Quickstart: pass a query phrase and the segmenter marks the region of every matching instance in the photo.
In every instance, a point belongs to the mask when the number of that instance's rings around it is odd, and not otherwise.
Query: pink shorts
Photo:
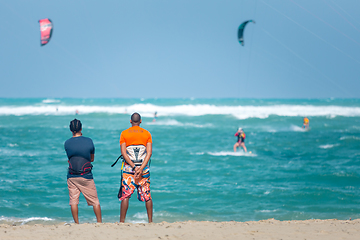
[[[69,199],[70,197],[69,205],[78,205],[79,201],[80,191],[84,196],[89,206],[93,206],[100,205],[98,198],[96,189],[95,184],[93,179],[87,179],[80,177],[76,177],[74,178],[68,178],[67,181],[69,192]]]

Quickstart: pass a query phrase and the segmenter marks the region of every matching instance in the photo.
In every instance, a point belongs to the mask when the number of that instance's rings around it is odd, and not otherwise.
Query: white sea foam
[[[41,152],[33,151],[30,150],[26,151],[22,151],[14,149],[0,148],[0,156],[21,156],[19,157],[25,156],[29,156],[31,157],[41,155]]]
[[[8,143],[7,146],[12,147],[17,147],[19,145],[15,143],[16,144]]]
[[[208,127],[212,127],[213,125],[209,123],[208,124],[204,124],[186,123],[182,123],[176,120],[172,119],[166,119],[164,120],[160,120],[152,122],[148,122],[144,124],[147,125],[151,125],[168,126],[177,126],[184,127],[184,126],[200,128]]]
[[[60,100],[52,99],[46,99],[41,102],[46,103],[56,103],[60,102]]]
[[[236,152],[230,151],[223,151],[219,152],[208,152],[207,154],[215,156],[250,156],[252,157],[257,156],[257,155],[253,153],[240,151]]]
[[[165,120],[159,120],[154,122],[146,123],[146,125],[156,125],[171,126],[182,126],[184,125],[176,120],[172,119],[167,119]]]
[[[258,212],[267,213],[275,212],[278,210],[258,210]]]
[[[134,213],[133,218],[136,218],[133,220],[129,220],[130,223],[146,223],[147,221],[147,214],[143,212],[140,212],[135,214]]]
[[[291,125],[290,129],[293,131],[298,132],[303,132],[307,131],[307,130],[301,127],[295,125]]]
[[[99,106],[95,105],[91,106],[84,105],[64,106],[61,105],[57,106],[49,105],[43,106],[33,105],[16,107],[4,106],[0,107],[0,115],[62,115],[73,114],[77,111],[81,114],[99,113],[120,114],[138,112],[144,117],[153,117],[155,112],[157,112],[159,118],[167,116],[177,116],[181,115],[190,116],[217,115],[231,115],[239,119],[256,118],[267,118],[272,115],[293,117],[302,116],[320,116],[333,117],[340,116],[353,117],[360,116],[360,107],[325,106],[301,105],[284,105],[262,106],[220,106],[205,104],[191,104],[185,105],[163,106],[141,103],[143,104],[135,104],[128,106]]]
[[[0,182],[10,183],[11,184],[15,182],[15,180],[8,179],[2,180],[4,179],[0,179]],[[4,201],[5,201],[5,200],[4,199]]]
[[[325,145],[320,145],[319,148],[326,149],[332,148],[341,145],[339,144],[327,144]]]
[[[12,218],[1,216],[0,219],[0,223],[5,224],[16,224],[23,225],[32,222],[46,222],[53,221],[55,220],[50,218],[44,217],[39,217],[21,218]]]
[[[206,153],[202,152],[199,152],[195,153],[191,153],[191,155],[204,155]]]
[[[360,140],[360,137],[352,136],[343,136],[345,137],[341,137],[340,140],[345,140],[349,139]]]

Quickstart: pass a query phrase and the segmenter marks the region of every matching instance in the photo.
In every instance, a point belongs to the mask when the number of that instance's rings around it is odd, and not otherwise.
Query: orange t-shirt
[[[142,145],[146,146],[148,142],[152,143],[152,138],[150,132],[144,129],[139,126],[134,126],[122,131],[122,132],[120,136],[120,145],[123,145],[121,144],[126,143],[126,147],[133,145]]]

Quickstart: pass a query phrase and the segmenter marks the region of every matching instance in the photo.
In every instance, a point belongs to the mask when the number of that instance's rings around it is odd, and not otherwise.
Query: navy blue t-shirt
[[[94,179],[91,170],[92,167],[91,162],[91,154],[95,154],[95,148],[93,142],[90,138],[80,136],[78,137],[73,137],[69,139],[64,143],[64,147],[68,157],[69,161],[69,169],[68,173],[67,178],[78,177],[82,177],[88,179]]]

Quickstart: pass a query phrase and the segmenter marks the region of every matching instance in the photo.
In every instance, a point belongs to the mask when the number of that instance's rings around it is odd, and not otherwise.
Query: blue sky
[[[1,83],[0,97],[56,97],[99,98],[103,97],[118,98],[225,98],[360,98],[360,1],[352,0],[174,0],[148,0],[124,1],[120,0],[86,1],[0,0],[0,79]],[[50,18],[54,25],[53,37],[46,46],[40,47],[40,33],[38,19]],[[237,28],[244,20],[255,19],[256,24],[249,23],[245,30],[245,47],[237,42]]]

